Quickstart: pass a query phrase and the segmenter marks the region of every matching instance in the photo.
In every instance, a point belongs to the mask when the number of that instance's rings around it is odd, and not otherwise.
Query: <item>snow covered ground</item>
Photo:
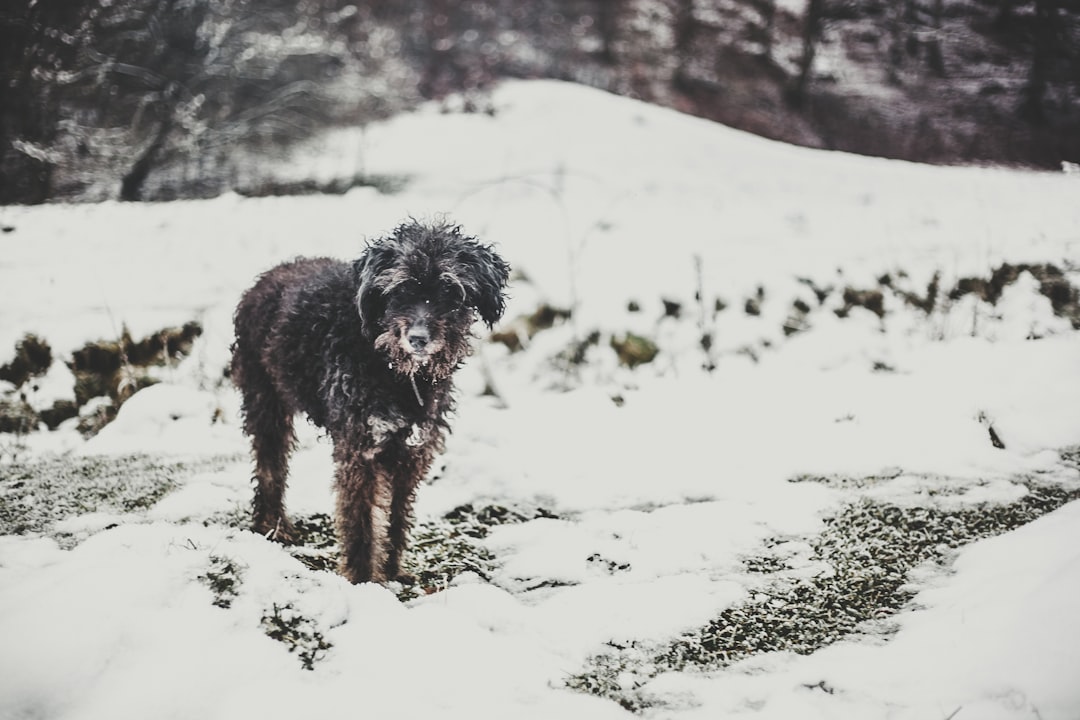
[[[650,717],[1080,719],[1080,503],[1073,501],[1017,530],[942,553],[906,577],[914,598],[895,613],[806,655],[777,649],[723,666],[658,667],[655,652],[764,594],[835,571],[809,549],[834,517],[853,502],[954,511],[1008,507],[1044,487],[1073,494],[1080,484],[1080,336],[1040,290],[1050,264],[1080,286],[1080,180],[1071,175],[968,168],[936,168],[788,147],[633,101],[555,82],[511,82],[496,90],[494,116],[444,114],[434,107],[366,129],[320,138],[275,169],[282,177],[408,176],[404,190],[387,196],[365,187],[341,196],[0,208],[1,362],[27,331],[45,338],[61,358],[89,340],[147,333],[197,319],[205,330],[189,357],[123,406],[117,420],[86,442],[69,422],[53,432],[0,436],[0,520],[48,511],[60,501],[24,490],[48,474],[60,495],[63,478],[148,489],[148,502],[77,504],[49,521],[0,538],[0,718],[277,718],[358,713],[379,718],[628,718],[630,706]],[[509,508],[516,515],[472,543],[490,561],[486,572],[462,572],[444,589],[403,602],[392,588],[351,585],[242,528],[250,472],[233,389],[223,379],[235,302],[257,273],[295,254],[352,257],[403,219],[443,214],[498,248],[517,270],[506,326],[544,303],[574,310],[571,319],[534,335],[521,353],[484,341],[462,373],[454,435],[416,504],[420,528],[433,528],[460,506]],[[294,459],[288,506],[300,518],[331,509],[329,444],[311,429]],[[628,648],[632,665],[603,697],[568,688],[614,648]],[[971,293],[947,297],[963,278],[987,278],[1005,263],[1028,265],[992,304]],[[632,369],[621,365],[610,343],[630,332],[657,343],[656,359]],[[71,375],[60,362],[27,395],[39,407],[71,392]],[[903,299],[923,295],[936,274],[941,292],[930,313]],[[772,572],[754,571],[749,559],[774,559]]]

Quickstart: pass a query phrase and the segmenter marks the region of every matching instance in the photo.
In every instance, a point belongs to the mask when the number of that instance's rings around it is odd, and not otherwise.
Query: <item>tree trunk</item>
[[[773,49],[773,36],[775,28],[776,10],[776,4],[775,0],[763,0],[760,4],[760,9],[763,21],[762,31],[763,37],[763,56],[768,59],[772,59]]]
[[[25,10],[0,13],[0,203],[39,203],[48,200],[52,191],[53,164],[45,158],[16,149],[15,143],[26,143],[27,147],[47,151],[55,140],[59,105],[56,86],[48,77],[61,63],[66,65],[71,49],[55,39],[55,34],[78,26],[77,17],[81,11],[68,8],[62,3],[30,3]],[[38,72],[44,72],[45,78],[39,78]]]
[[[618,31],[620,7],[625,0],[598,0],[596,7],[596,19],[601,42],[600,58],[604,63],[614,66],[616,62],[616,53],[615,48],[618,38]]]
[[[143,187],[147,178],[158,162],[169,136],[173,129],[177,98],[179,94],[179,86],[172,84],[163,92],[162,109],[162,117],[152,141],[126,174],[122,177],[120,196],[121,201],[138,201],[143,199]]]
[[[946,71],[941,43],[942,31],[942,20],[944,0],[934,0],[931,22],[933,31],[931,40],[927,43],[927,61],[932,72],[939,78],[946,78]]]
[[[809,0],[804,18],[802,38],[802,50],[798,65],[798,75],[788,93],[788,101],[794,108],[801,108],[805,103],[808,85],[811,77],[813,62],[816,55],[817,45],[821,35],[823,24],[823,13],[825,0]]]
[[[693,13],[693,0],[678,0],[676,5],[673,31],[674,39],[674,46],[673,51],[676,57],[677,65],[674,74],[676,78],[684,78],[688,76],[687,66],[693,58],[693,45],[696,32],[696,23]]]
[[[1032,43],[1032,60],[1027,84],[1024,89],[1020,109],[1020,116],[1034,124],[1042,124],[1047,121],[1043,102],[1048,82],[1049,65],[1056,51],[1056,36],[1057,10],[1052,0],[1035,0],[1035,16]]]

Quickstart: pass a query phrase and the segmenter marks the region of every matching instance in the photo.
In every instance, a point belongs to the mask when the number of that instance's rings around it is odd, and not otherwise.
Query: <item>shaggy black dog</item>
[[[353,582],[403,580],[400,564],[411,526],[413,496],[448,432],[447,415],[454,408],[451,377],[470,351],[470,328],[477,316],[490,327],[503,315],[509,266],[490,248],[463,234],[458,226],[409,222],[373,244],[352,264],[325,258],[299,259],[270,269],[244,294],[236,310],[231,376],[242,394],[244,427],[252,442],[255,466],[254,531],[287,544],[297,539],[283,508],[289,457],[294,444],[293,417],[300,411],[332,438],[337,498],[336,523],[342,549],[341,573]]]

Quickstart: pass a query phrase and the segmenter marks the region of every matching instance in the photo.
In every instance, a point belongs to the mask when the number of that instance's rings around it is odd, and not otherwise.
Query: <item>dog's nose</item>
[[[409,329],[407,337],[408,342],[414,352],[422,352],[430,342],[430,333],[424,326],[415,326]]]

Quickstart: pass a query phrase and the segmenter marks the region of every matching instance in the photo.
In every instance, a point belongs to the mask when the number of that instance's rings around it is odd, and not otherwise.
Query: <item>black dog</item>
[[[251,437],[255,464],[254,531],[287,544],[296,540],[294,528],[286,516],[283,501],[290,453],[294,445],[293,416],[301,411],[331,436],[336,467],[337,527],[342,549],[341,573],[353,582],[403,580],[400,564],[411,526],[413,496],[448,432],[447,415],[454,407],[451,377],[470,351],[470,328],[477,314],[490,328],[503,314],[509,266],[490,248],[463,234],[458,226],[409,222],[398,227],[390,236],[370,244],[361,258],[351,264],[325,258],[299,259],[268,270],[241,299],[234,317],[236,339],[232,357],[232,377],[243,396],[244,431]]]

